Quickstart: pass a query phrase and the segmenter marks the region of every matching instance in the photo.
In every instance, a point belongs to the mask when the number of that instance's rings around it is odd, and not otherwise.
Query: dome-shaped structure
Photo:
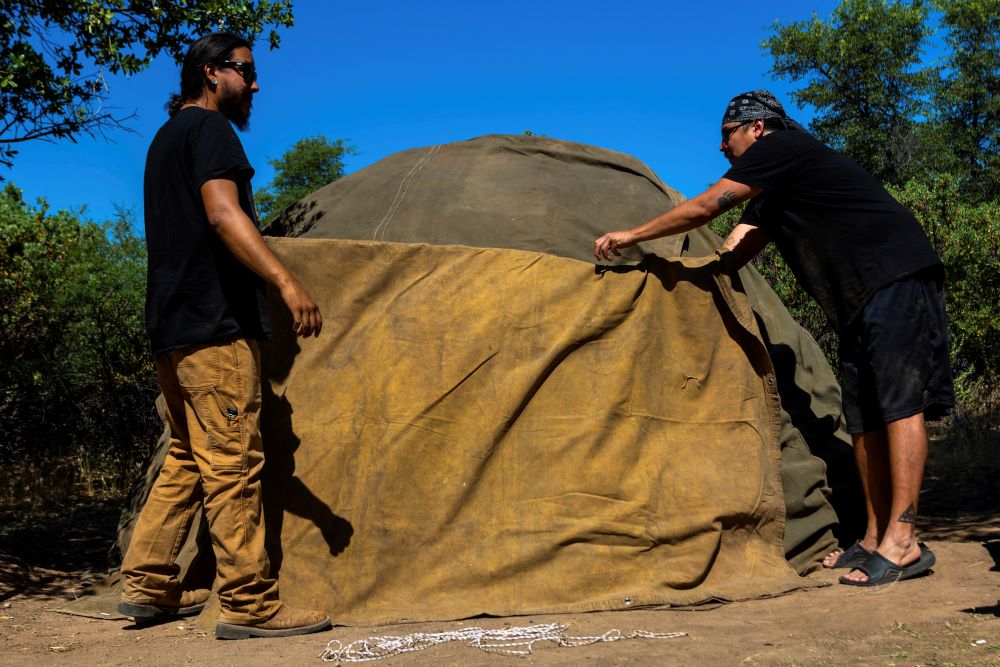
[[[795,575],[812,569],[834,545],[835,516],[820,455],[835,464],[850,453],[839,427],[839,388],[820,351],[751,268],[729,277],[715,259],[718,237],[704,229],[631,248],[615,267],[594,267],[592,240],[607,230],[635,226],[682,200],[638,160],[608,150],[540,137],[487,136],[465,142],[403,151],[322,188],[283,212],[266,230],[269,245],[316,298],[326,319],[321,337],[296,341],[279,298],[271,298],[276,337],[265,349],[264,435],[266,451],[265,508],[274,566],[279,571],[283,598],[293,604],[328,610],[339,622],[358,624],[682,604],[772,595],[812,584]]]
[[[683,200],[680,194],[663,184],[643,163],[627,155],[601,148],[541,137],[492,135],[455,143],[402,151],[320,189],[283,212],[269,225],[267,234],[307,238],[331,238],[410,243],[448,244],[523,250],[593,262],[592,240],[603,233],[649,219]],[[625,251],[622,263],[639,262],[646,251],[666,257],[679,254],[679,238],[657,240]]]

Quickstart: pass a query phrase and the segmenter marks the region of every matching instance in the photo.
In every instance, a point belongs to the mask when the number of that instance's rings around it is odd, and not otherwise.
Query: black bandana
[[[796,122],[788,117],[783,107],[769,90],[763,89],[740,93],[730,101],[724,113],[722,123],[743,122],[776,118],[782,120],[788,128],[802,130],[801,126]]]

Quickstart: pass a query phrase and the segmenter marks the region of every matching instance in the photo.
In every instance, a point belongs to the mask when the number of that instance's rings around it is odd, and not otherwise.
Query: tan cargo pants
[[[173,605],[180,594],[176,558],[187,537],[199,503],[204,506],[217,564],[217,591],[221,601],[223,622],[250,624],[268,619],[280,608],[277,580],[269,578],[269,562],[266,554],[260,478],[264,460],[259,424],[261,400],[259,347],[256,341],[239,338],[223,342],[194,346],[158,355],[155,360],[160,386],[165,399],[171,438],[166,460],[141,513],[122,566],[124,578],[123,599],[136,603]]]

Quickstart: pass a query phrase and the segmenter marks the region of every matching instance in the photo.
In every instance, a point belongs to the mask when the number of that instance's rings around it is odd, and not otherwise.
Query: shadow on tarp
[[[848,545],[861,538],[866,528],[866,514],[863,491],[852,447],[836,436],[838,426],[831,415],[821,417],[812,410],[812,396],[795,383],[795,374],[797,361],[795,353],[788,345],[771,343],[766,328],[757,313],[758,323],[776,374],[779,394],[783,408],[792,426],[801,433],[812,455],[822,460],[826,466],[826,481],[830,488],[829,500],[840,521],[832,529],[839,544]]]
[[[306,232],[325,216],[326,211],[321,209],[317,211],[318,201],[314,200],[302,200],[294,203],[285,208],[279,215],[265,225],[261,230],[262,235],[278,237],[297,236]]]
[[[317,527],[327,544],[331,555],[336,557],[347,548],[354,533],[351,523],[334,513],[295,473],[295,453],[302,442],[292,428],[293,407],[284,395],[279,396],[274,393],[271,383],[285,380],[301,348],[292,330],[291,314],[271,290],[269,294],[274,336],[265,353],[262,386],[263,397],[262,430],[266,462],[263,474],[264,509],[267,549],[271,565],[271,577],[278,577],[283,561],[282,534],[285,512],[307,519]]]

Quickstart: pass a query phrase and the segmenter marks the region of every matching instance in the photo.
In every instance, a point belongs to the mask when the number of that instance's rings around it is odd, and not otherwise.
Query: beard
[[[248,88],[243,94],[231,93],[221,97],[218,102],[219,111],[241,131],[247,131],[249,128],[249,120],[252,108],[252,94]]]

